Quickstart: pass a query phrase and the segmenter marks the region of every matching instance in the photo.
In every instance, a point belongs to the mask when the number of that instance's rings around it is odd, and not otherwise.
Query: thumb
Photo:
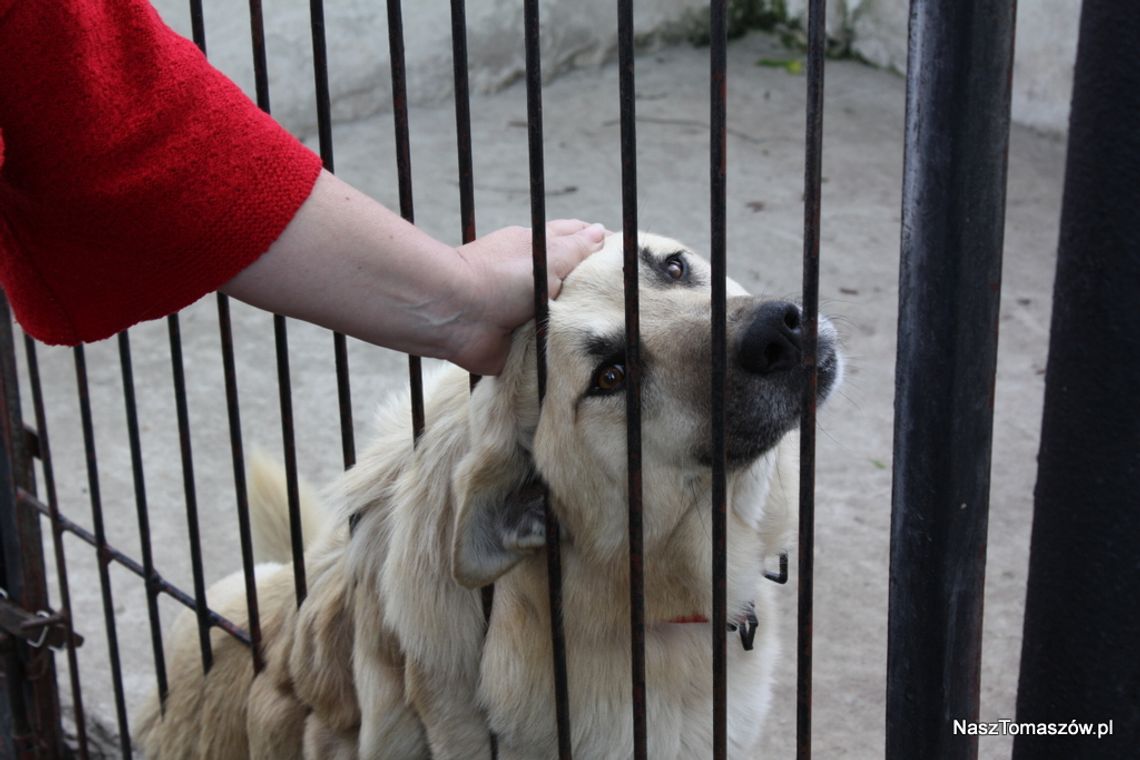
[[[585,227],[571,234],[560,235],[548,240],[547,262],[548,271],[552,278],[557,279],[559,288],[563,279],[583,260],[603,247],[606,235],[604,226],[596,223]],[[551,296],[556,295],[556,289],[552,287]]]

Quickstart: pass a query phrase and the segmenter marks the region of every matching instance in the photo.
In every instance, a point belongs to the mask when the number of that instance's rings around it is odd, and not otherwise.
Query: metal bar
[[[886,709],[886,758],[941,760],[977,757],[977,738],[952,732],[951,719],[977,721],[979,705],[981,631],[1001,267],[1015,3],[1005,0],[963,0],[953,3],[911,3],[908,62],[894,440]]]
[[[37,435],[39,456],[42,466],[43,481],[48,501],[48,513],[52,530],[52,541],[58,581],[60,605],[68,631],[66,647],[73,712],[76,728],[76,736],[80,759],[86,760],[89,756],[85,714],[74,634],[69,578],[63,541],[63,530],[60,519],[53,464],[35,342],[25,334],[25,350],[29,381],[31,388]]]
[[[473,165],[465,10],[465,0],[451,0],[451,21],[453,72],[457,143],[458,179],[460,198],[461,237],[463,245],[472,241],[476,238],[473,180]],[[493,607],[494,584],[489,584],[480,590],[481,603],[485,622],[489,626]],[[490,732],[491,760],[498,760],[497,736]],[[471,373],[469,387],[473,391],[481,377]]]
[[[620,125],[620,155],[622,183],[623,269],[626,343],[625,367],[626,375],[627,474],[628,501],[631,677],[634,759],[647,759],[646,685],[643,550],[640,335],[638,282],[639,270],[635,101],[634,20],[632,0],[618,0],[618,25]]]
[[[726,55],[727,37],[725,0],[712,0],[710,8],[710,197],[711,236],[710,257],[712,275],[711,327],[712,503],[712,553],[713,605],[711,626],[713,654],[713,760],[725,760],[727,749],[727,640],[726,565],[727,557],[726,534],[726,481],[725,404],[727,369],[726,298]]]
[[[162,638],[162,629],[157,600],[158,592],[153,584],[154,570],[146,491],[141,446],[129,335],[124,330],[118,336],[121,372],[123,380],[124,402],[136,503],[136,508],[146,589],[148,615],[158,691],[161,704],[165,705],[168,687]]]
[[[96,449],[86,368],[84,346],[74,347],[75,368],[87,471],[100,585],[103,605],[121,753],[124,758],[130,758],[132,754],[121,669],[112,591],[109,573],[109,563],[102,508]]]
[[[548,301],[542,106],[541,50],[538,0],[524,0],[524,26],[526,73],[529,169],[533,258],[537,381],[540,406],[545,393],[547,375],[546,352]],[[567,760],[572,758],[566,649],[562,615],[562,589],[559,523],[550,506],[549,493],[544,494],[547,567],[553,660],[559,759]]]
[[[0,585],[17,605],[28,611],[48,610],[49,604],[41,528],[35,516],[19,509],[16,493],[19,488],[35,489],[35,478],[32,445],[23,424],[12,322],[7,300],[0,293]],[[4,665],[8,687],[0,698],[0,721],[12,721],[0,742],[0,754],[9,750],[22,756],[57,753],[63,748],[54,654],[43,649],[33,650],[23,643],[8,638],[4,645]]]
[[[399,202],[401,216],[410,223],[414,223],[414,212],[406,83],[405,58],[401,6],[400,0],[388,0],[387,5],[389,43]],[[424,404],[422,378],[422,363],[420,357],[409,355],[408,360],[414,440],[418,441],[424,429]]]
[[[469,243],[476,238],[476,227],[473,182],[473,156],[471,126],[465,10],[465,0],[451,0],[454,90],[457,136],[458,172],[460,196],[460,210],[463,244]]]
[[[180,330],[180,320],[177,313],[167,317],[177,422],[178,426],[189,543],[195,602],[192,608],[196,611],[198,635],[203,671],[208,673],[213,663],[212,647],[209,636],[209,625],[206,614],[207,606],[204,573],[202,563],[199,525],[190,428]]]
[[[176,586],[155,572],[152,582],[159,593],[164,593],[190,610],[203,609],[208,626],[217,627],[247,646],[251,644],[248,633],[232,622],[210,609],[200,607],[194,597]],[[110,544],[104,544],[104,553],[108,560],[117,564],[143,580],[147,578],[145,569],[141,564]],[[99,547],[98,542],[94,534],[63,515],[58,515],[60,531],[72,534],[92,547]],[[29,492],[19,488],[16,495],[20,504],[36,511],[46,517],[51,517],[51,508]]]
[[[1135,653],[1140,634],[1140,572],[1140,515],[1134,479],[1140,470],[1140,409],[1134,397],[1140,384],[1140,309],[1140,137],[1135,116],[1140,112],[1140,59],[1135,50],[1140,33],[1140,4],[1086,0],[1082,7],[1072,103],[1037,478],[1016,718],[1018,723],[1098,723],[1096,735],[1059,737],[1021,733],[1014,738],[1013,760],[1091,758],[1118,760],[1136,757],[1140,739],[1140,662]]]
[[[251,35],[251,48],[254,68],[256,101],[258,106],[267,113],[271,111],[270,104],[267,62],[267,50],[265,37],[262,0],[249,0]]]
[[[797,680],[797,760],[811,760],[813,627],[816,415],[818,383],[817,371],[821,181],[826,33],[824,0],[810,0],[808,16],[807,93],[806,99],[803,269],[801,331],[801,362],[805,380],[801,404],[800,447],[798,569]]]
[[[330,172],[334,172],[334,162],[331,117],[331,99],[329,86],[323,0],[310,0],[310,18],[318,126],[319,150],[324,168]],[[334,331],[334,358],[336,370],[343,462],[346,470],[355,463],[355,447],[347,343],[346,336]]]
[[[297,604],[301,604],[308,593],[308,582],[304,568],[304,540],[301,529],[301,499],[296,466],[296,443],[293,424],[293,389],[288,358],[288,323],[282,314],[274,314],[274,344],[277,367],[277,394],[282,422],[282,445],[285,457],[285,497],[290,519],[290,537],[293,554],[293,593]],[[266,54],[266,32],[261,11],[261,0],[250,0],[250,33],[252,38],[254,87],[257,91],[258,107],[269,114],[269,71]],[[260,670],[261,655],[260,624],[255,596],[246,596],[252,600],[249,608],[251,636],[254,642],[253,650],[254,668]],[[243,537],[242,554],[242,568],[246,576],[246,588],[258,587],[251,577],[253,563],[253,548],[251,543],[247,552]],[[243,464],[242,487],[238,489],[238,521],[247,520],[242,516],[247,508],[247,498],[243,497],[245,477]]]
[[[234,476],[236,503],[251,645],[251,656],[255,672],[260,672],[264,664],[261,649],[261,636],[257,590],[248,506],[248,500],[235,363],[228,297],[220,292],[217,299],[227,406]]]

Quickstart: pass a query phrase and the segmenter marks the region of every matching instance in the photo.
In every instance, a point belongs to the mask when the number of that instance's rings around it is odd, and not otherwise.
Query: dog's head
[[[480,586],[491,582],[545,542],[540,481],[548,486],[564,535],[587,558],[602,563],[625,557],[627,542],[626,368],[621,235],[611,235],[602,251],[586,260],[566,279],[560,296],[549,308],[546,394],[539,409],[535,376],[534,325],[518,331],[503,375],[482,381],[472,397],[472,446],[457,475],[458,510],[453,559],[454,576],[465,586]],[[639,260],[643,518],[646,558],[663,550],[687,514],[708,508],[712,458],[710,312],[710,265],[678,241],[641,233]],[[762,531],[760,510],[777,443],[799,423],[805,377],[801,362],[801,310],[793,303],[757,299],[729,279],[727,307],[726,443],[732,510],[745,525]],[[836,385],[842,370],[833,327],[821,317],[818,348],[818,392],[821,402]]]

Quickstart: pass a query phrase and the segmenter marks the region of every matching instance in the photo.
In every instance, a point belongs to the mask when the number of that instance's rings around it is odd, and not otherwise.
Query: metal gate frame
[[[892,518],[886,757],[975,758],[978,738],[946,733],[947,719],[977,719],[984,564],[1015,0],[912,1],[910,21]],[[37,425],[22,423],[11,316],[0,305],[0,586],[11,599],[0,599],[6,689],[0,695],[3,751],[15,757],[65,757],[54,661],[46,641],[68,652],[80,757],[88,752],[62,539],[69,531],[97,549],[123,758],[131,756],[108,569],[115,562],[142,578],[147,587],[159,693],[165,697],[166,680],[156,598],[165,593],[197,612],[203,667],[211,664],[209,628],[219,627],[248,645],[256,671],[262,667],[238,397],[227,298],[217,296],[250,626],[244,631],[205,606],[178,315],[168,317],[194,572],[193,595],[178,589],[158,575],[151,556],[128,333],[119,336],[143,557],[139,563],[108,545],[104,534],[83,347],[74,350],[95,529],[89,531],[58,512],[34,341],[24,340]],[[1081,379],[1081,372],[1060,365],[1058,337],[1075,329],[1067,276],[1085,247],[1135,275],[1139,267],[1137,207],[1107,218],[1114,235],[1082,235],[1078,220],[1093,213],[1082,201],[1077,182],[1114,181],[1110,170],[1140,174],[1139,129],[1113,132],[1124,151],[1108,163],[1089,113],[1108,112],[1126,122],[1140,83],[1140,61],[1126,50],[1139,33],[1140,11],[1103,0],[1084,0],[1073,120],[1042,448],[1041,483],[1048,483],[1047,456],[1067,449],[1059,439],[1086,410],[1119,408],[1106,389],[1140,386],[1139,354],[1103,370],[1118,384],[1085,383],[1085,406],[1060,404],[1057,384]],[[803,303],[805,388],[801,451],[797,729],[797,758],[811,756],[812,559],[814,526],[815,364],[818,294],[824,48],[824,0],[810,0],[808,24]],[[713,0],[710,13],[711,255],[714,276],[712,352],[714,604],[714,759],[726,757],[725,590],[724,380],[725,376],[726,0]],[[631,636],[635,758],[646,758],[637,273],[633,0],[617,0],[626,310]],[[1042,690],[1056,688],[1058,664],[1042,654],[1058,646],[1045,588],[1045,559],[1058,551],[1056,516],[1074,505],[1039,490],[1018,716],[1057,715],[1131,691],[1133,704],[1114,743],[1096,744],[1097,758],[1125,746],[1138,732],[1135,665],[1126,652],[1082,652],[1103,677],[1042,701]],[[546,244],[538,0],[523,0],[539,385],[545,387]],[[1105,516],[1087,539],[1111,547],[1123,564],[1090,562],[1068,572],[1067,599],[1092,586],[1136,592],[1140,529],[1114,532],[1115,525],[1136,525],[1137,512],[1123,495],[1134,478],[1112,493],[1100,488]],[[462,240],[475,239],[464,0],[451,0]],[[286,320],[274,317],[297,604],[305,598]],[[387,0],[401,215],[414,222],[400,1]],[[556,519],[547,508],[548,562],[560,759],[572,757]],[[311,0],[320,157],[333,170],[330,105],[322,1]],[[1139,632],[1135,606],[1123,616],[1104,595],[1083,607],[1081,626],[1060,626],[1068,634],[1095,627],[1118,645]],[[346,341],[339,333],[333,339],[345,467],[355,460]],[[261,1],[249,0],[257,103],[270,109]],[[48,611],[39,518],[49,519],[60,580],[60,611]],[[419,358],[408,358],[415,435],[424,429]],[[1106,462],[1113,478],[1136,466],[1134,459],[1109,456],[1074,474],[1091,481]],[[1121,285],[1107,266],[1081,275],[1105,293]],[[194,40],[206,49],[201,0],[190,0]],[[35,495],[34,458],[41,461],[47,502]],[[1139,413],[1124,418],[1140,452]],[[1121,197],[1137,199],[1135,182],[1120,186]],[[945,355],[956,356],[959,372],[945,373]],[[1098,54],[1094,40],[1107,43],[1116,56]],[[1017,741],[1014,756],[1025,758],[1029,741]],[[487,588],[483,604],[490,615],[493,591]],[[1140,330],[1133,312],[1132,346]]]

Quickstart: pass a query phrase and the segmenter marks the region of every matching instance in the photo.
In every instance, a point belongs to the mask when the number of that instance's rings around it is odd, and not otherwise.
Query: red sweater
[[[310,193],[321,162],[209,64],[194,45],[167,28],[145,0],[0,0],[0,283],[25,331],[44,342],[69,344],[105,338],[137,322],[168,315],[222,285],[269,248]]]

